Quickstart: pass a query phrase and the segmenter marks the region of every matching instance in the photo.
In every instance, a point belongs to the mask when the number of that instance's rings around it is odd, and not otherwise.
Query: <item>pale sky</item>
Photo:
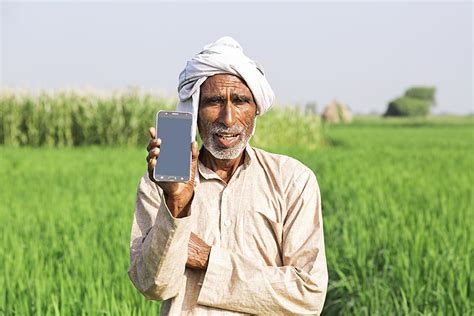
[[[170,96],[175,96],[178,76],[187,61],[205,45],[224,35],[232,36],[241,43],[246,54],[261,63],[280,103],[303,104],[316,101],[320,110],[335,97],[344,102],[356,113],[385,112],[388,101],[402,94],[410,85],[434,85],[438,88],[436,113],[452,113],[461,114],[474,112],[473,101],[473,4],[469,2],[298,2],[223,3],[217,2],[140,2],[122,1],[88,2],[70,1],[38,2],[2,1],[0,8],[0,85],[4,87],[43,89],[53,90],[67,87],[107,89],[122,89],[133,85],[160,91]]]

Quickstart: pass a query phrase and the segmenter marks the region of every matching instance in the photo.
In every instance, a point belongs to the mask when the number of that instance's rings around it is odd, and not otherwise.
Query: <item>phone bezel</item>
[[[192,133],[192,113],[187,112],[175,111],[159,110],[156,115],[155,126],[155,131],[156,133],[155,138],[159,137],[158,136],[158,122],[161,117],[165,118],[166,117],[173,117],[173,119],[190,119],[191,122],[190,127],[191,125],[189,137],[190,141],[189,160],[189,164],[190,166],[188,175],[184,177],[176,175],[166,175],[156,174],[157,170],[156,169],[156,164],[153,171],[153,178],[158,182],[186,182],[190,181],[191,173],[191,163],[192,155],[191,151]],[[158,164],[158,158],[157,161]]]

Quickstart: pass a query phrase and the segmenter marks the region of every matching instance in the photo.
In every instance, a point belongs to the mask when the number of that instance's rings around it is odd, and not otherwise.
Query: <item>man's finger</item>
[[[152,139],[150,140],[148,145],[147,148],[147,152],[148,152],[153,148],[157,147],[159,148],[161,144],[161,139],[159,138],[155,139]]]
[[[150,137],[154,139],[155,137],[156,139],[156,131],[154,127],[150,127],[149,130]]]
[[[155,148],[151,150],[150,149],[149,153],[146,158],[146,161],[149,162],[150,162],[152,158],[153,159],[159,155],[160,150],[159,148]]]
[[[153,170],[155,167],[156,163],[156,159],[154,158],[152,159],[148,162],[148,167],[150,171],[154,171]]]

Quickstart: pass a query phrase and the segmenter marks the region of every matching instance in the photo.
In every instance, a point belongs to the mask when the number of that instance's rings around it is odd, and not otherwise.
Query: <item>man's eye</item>
[[[234,103],[236,104],[243,105],[241,104],[246,104],[250,103],[250,100],[246,98],[236,98],[235,100],[234,98]]]
[[[220,104],[224,101],[220,98],[210,98],[208,101],[209,104]]]

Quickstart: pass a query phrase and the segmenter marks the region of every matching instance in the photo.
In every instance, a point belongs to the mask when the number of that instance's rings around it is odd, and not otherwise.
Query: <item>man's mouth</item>
[[[214,134],[217,139],[218,143],[223,147],[229,148],[232,147],[238,142],[240,134],[238,133],[218,133]]]
[[[237,137],[240,135],[237,133],[217,133],[218,136],[224,138],[230,138]]]

